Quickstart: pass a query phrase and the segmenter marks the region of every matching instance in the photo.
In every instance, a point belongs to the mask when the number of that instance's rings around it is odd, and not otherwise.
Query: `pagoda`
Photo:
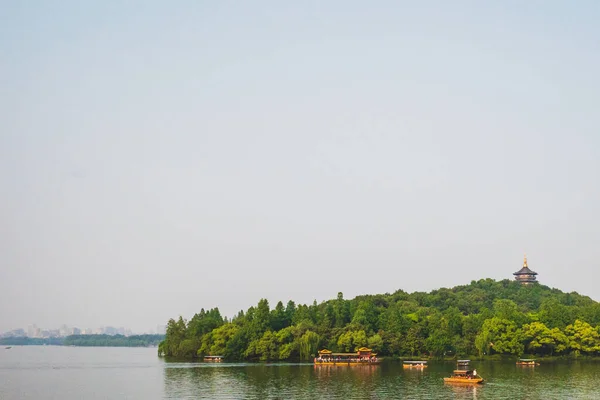
[[[518,271],[514,273],[515,279],[525,285],[536,283],[536,277],[537,273],[529,269],[527,262],[527,256],[524,257],[523,267]]]

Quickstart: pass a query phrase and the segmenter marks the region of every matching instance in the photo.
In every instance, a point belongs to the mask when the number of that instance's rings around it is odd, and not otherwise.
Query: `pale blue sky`
[[[600,219],[600,1],[482,1],[174,2],[144,1],[126,2],[4,2],[0,28],[0,331],[32,324],[55,326],[65,323],[82,327],[113,325],[145,330],[174,317],[217,306],[228,316],[265,298],[309,302],[334,298],[339,290],[348,298],[360,294],[434,289],[468,283],[477,278],[509,279],[520,268],[524,251],[542,283],[568,291],[578,291],[599,301]]]

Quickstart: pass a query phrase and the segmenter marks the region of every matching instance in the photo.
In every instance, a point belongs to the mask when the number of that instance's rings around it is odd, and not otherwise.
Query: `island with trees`
[[[290,300],[285,306],[280,300],[272,310],[264,298],[245,312],[241,311],[230,320],[222,316],[217,308],[206,311],[202,309],[188,321],[181,317],[169,320],[165,340],[160,343],[158,353],[162,356],[193,359],[211,355],[220,355],[231,361],[309,361],[322,348],[347,353],[365,345],[383,356],[404,357],[426,356],[432,358],[463,356],[483,357],[493,355],[519,356],[526,354],[541,356],[600,356],[600,303],[577,293],[567,293],[539,284],[523,285],[516,281],[483,279],[449,289],[444,288],[427,293],[421,292],[409,293],[399,290],[391,294],[363,295],[347,301],[340,292],[336,299],[308,305],[296,304]]]

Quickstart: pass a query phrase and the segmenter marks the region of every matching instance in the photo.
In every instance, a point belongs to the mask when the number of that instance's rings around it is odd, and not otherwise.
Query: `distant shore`
[[[0,338],[0,345],[5,346],[51,345],[60,346],[98,347],[156,347],[166,337],[163,335],[135,335],[129,336],[100,334],[102,335],[75,335],[59,338],[40,338],[18,337]]]

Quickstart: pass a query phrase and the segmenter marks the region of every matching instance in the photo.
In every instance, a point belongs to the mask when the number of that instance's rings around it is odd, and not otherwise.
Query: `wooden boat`
[[[360,347],[356,353],[333,353],[332,351],[325,349],[318,351],[318,357],[314,357],[314,366],[325,365],[352,366],[369,365],[376,365],[380,364],[381,360],[376,353],[373,353],[371,349],[364,347]]]
[[[465,370],[457,369],[459,370],[454,370],[452,376],[450,377],[443,378],[445,383],[471,384],[481,384],[485,381],[482,377],[478,376],[476,370]]]
[[[443,378],[445,383],[462,384],[480,384],[484,382],[484,379],[478,375],[475,369],[471,370],[468,366],[469,366],[470,360],[457,360],[457,369],[453,371],[452,377]]]
[[[419,369],[426,368],[427,366],[427,361],[404,361],[403,364],[403,368],[414,368]]]
[[[204,359],[205,362],[223,362],[223,356],[205,356]]]
[[[534,366],[539,365],[541,364],[537,363],[535,359],[519,359],[516,363],[516,365],[523,366]]]

